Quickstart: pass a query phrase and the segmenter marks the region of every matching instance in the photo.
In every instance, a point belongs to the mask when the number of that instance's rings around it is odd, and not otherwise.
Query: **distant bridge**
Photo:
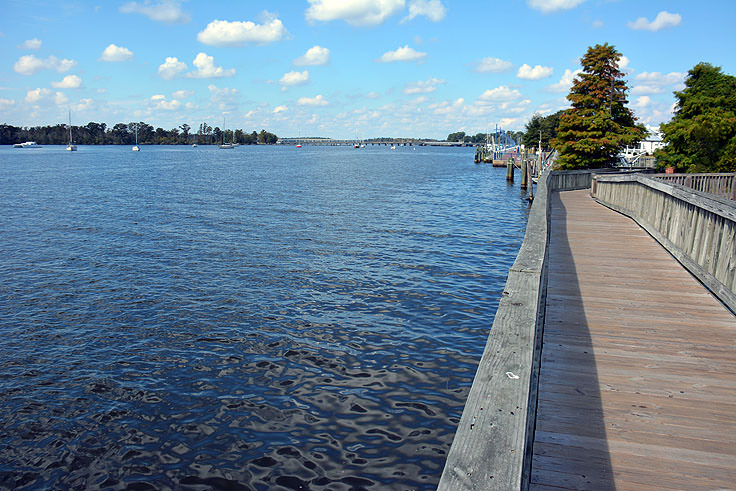
[[[323,138],[280,138],[276,144],[295,145],[299,144],[304,145],[335,146],[353,146],[356,144],[369,146],[429,146],[452,147],[471,147],[475,144],[460,142],[452,142],[428,140],[411,140],[405,139],[383,140],[354,140]]]

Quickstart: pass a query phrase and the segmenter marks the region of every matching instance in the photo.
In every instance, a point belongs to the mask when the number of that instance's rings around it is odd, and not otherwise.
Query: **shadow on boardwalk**
[[[567,211],[560,198],[560,193],[555,192],[550,194],[551,212],[548,291],[543,342],[536,429],[533,452],[531,489],[543,489],[550,487],[605,490],[614,489],[595,354],[570,242],[580,238],[569,235],[569,228]]]

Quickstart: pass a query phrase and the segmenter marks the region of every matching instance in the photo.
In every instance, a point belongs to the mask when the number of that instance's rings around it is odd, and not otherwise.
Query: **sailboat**
[[[138,152],[139,150],[140,152],[140,148],[138,144],[138,124],[136,124],[135,127],[135,137],[136,141],[134,146],[132,147],[132,151]]]
[[[225,120],[223,117],[223,124],[222,139],[222,143],[220,146],[221,149],[230,149],[234,148],[233,144],[231,143],[225,143],[224,139],[225,131]]]
[[[72,133],[71,118],[71,114],[69,110],[69,143],[67,147],[66,148],[67,151],[77,151],[77,146],[73,144]]]

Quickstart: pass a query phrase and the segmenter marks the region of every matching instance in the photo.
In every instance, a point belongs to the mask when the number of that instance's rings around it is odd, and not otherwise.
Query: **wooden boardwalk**
[[[688,489],[736,489],[736,318],[635,222],[592,201],[587,190],[552,194],[547,303],[532,468],[532,489]]]

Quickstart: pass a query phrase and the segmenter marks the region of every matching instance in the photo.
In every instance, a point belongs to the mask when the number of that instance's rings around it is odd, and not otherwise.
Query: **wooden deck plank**
[[[594,202],[586,190],[552,194],[549,259],[549,278],[532,469],[532,489],[732,489],[736,482],[736,318],[652,238],[633,221]]]

